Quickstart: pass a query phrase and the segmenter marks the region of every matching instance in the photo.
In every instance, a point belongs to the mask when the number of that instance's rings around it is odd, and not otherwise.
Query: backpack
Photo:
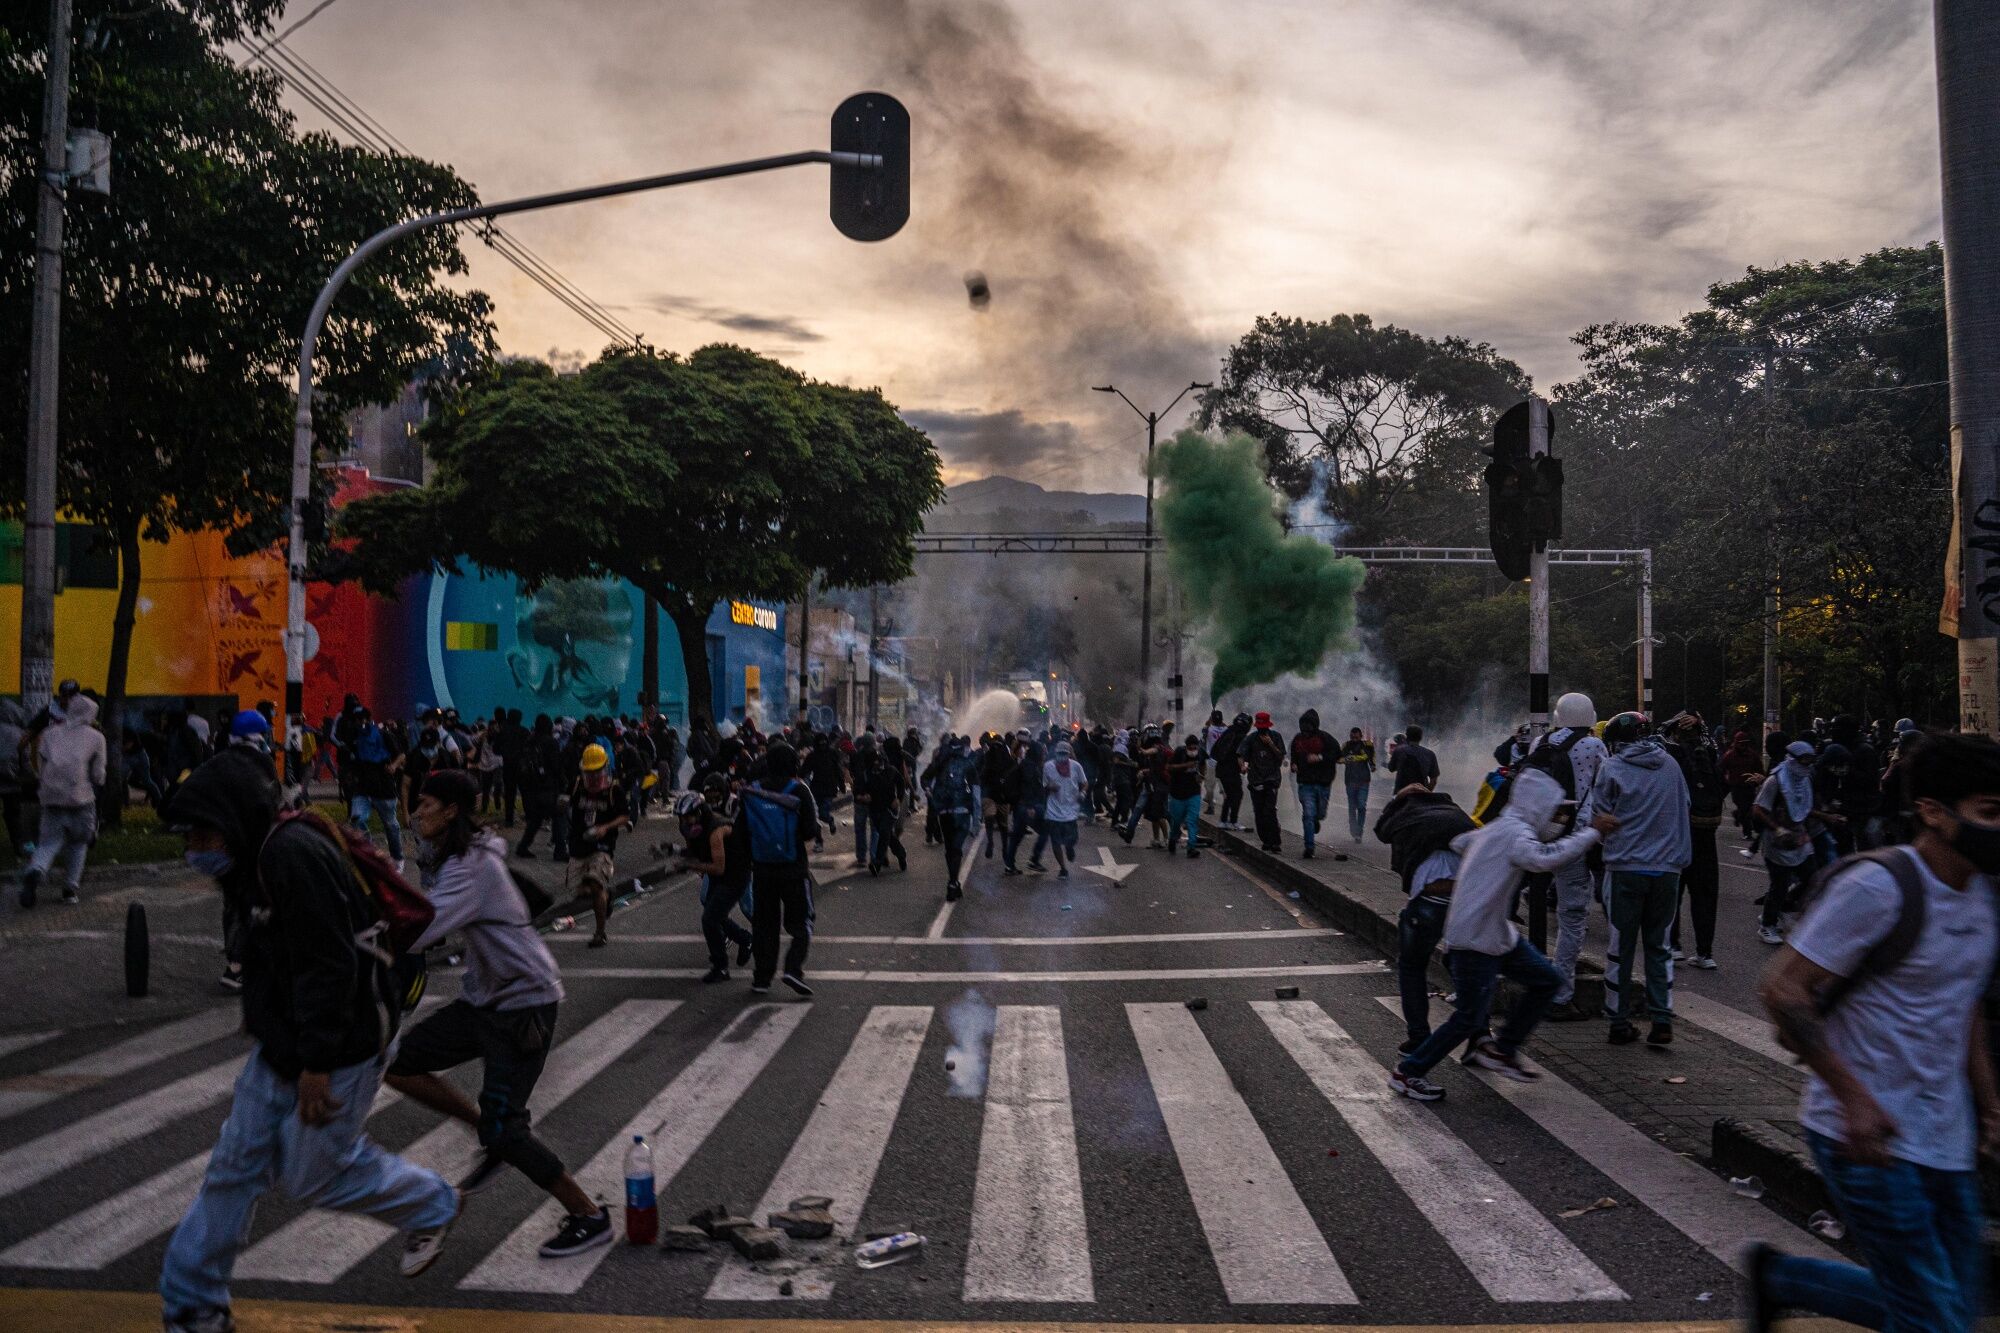
[[[358,761],[371,764],[384,764],[390,759],[388,748],[379,725],[369,721],[355,741],[354,754]]]
[[[1590,734],[1587,729],[1572,728],[1568,737],[1557,745],[1541,744],[1510,769],[1498,770],[1487,779],[1474,812],[1474,819],[1483,826],[1492,822],[1507,807],[1514,784],[1513,778],[1525,770],[1541,770],[1562,785],[1567,801],[1577,799],[1576,774],[1570,752],[1581,739]]]
[[[794,777],[780,793],[767,790],[757,783],[752,783],[743,790],[742,815],[748,825],[752,861],[756,864],[788,864],[798,861],[801,800],[798,793],[804,790],[803,784]]]
[[[427,971],[423,957],[410,951],[435,919],[435,910],[426,895],[403,879],[385,853],[364,835],[351,834],[315,809],[282,810],[273,825],[271,835],[292,822],[303,822],[336,845],[360,894],[373,910],[375,921],[354,937],[358,949],[373,958],[390,982],[390,993],[404,1013],[414,1009],[427,988]]]
[[[947,760],[933,781],[929,794],[930,804],[934,810],[949,812],[970,810],[972,787],[965,773],[969,759],[957,758]]]
[[[1895,922],[1885,936],[1868,950],[1851,976],[1834,978],[1817,996],[1820,1015],[1830,1014],[1860,981],[1894,970],[1908,957],[1921,936],[1926,921],[1927,901],[1923,874],[1909,853],[1892,847],[1854,853],[1815,873],[1798,904],[1801,917],[1822,900],[1829,885],[1848,869],[1865,862],[1885,868],[1892,874],[1901,899]]]
[[[1682,747],[1685,759],[1682,769],[1688,783],[1691,818],[1698,820],[1720,820],[1727,797],[1727,789],[1721,778],[1715,752],[1707,746]]]
[[[1211,759],[1219,764],[1226,763],[1236,757],[1245,735],[1233,726],[1216,739],[1211,750]]]

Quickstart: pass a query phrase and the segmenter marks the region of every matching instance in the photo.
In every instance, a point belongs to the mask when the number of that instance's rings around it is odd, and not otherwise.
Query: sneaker
[[[1651,1025],[1646,1040],[1647,1045],[1655,1047],[1663,1047],[1671,1044],[1673,1040],[1673,1029],[1670,1023],[1655,1022]]]
[[[595,934],[587,943],[586,947],[591,949],[602,948],[608,946],[608,939],[606,935],[602,934]]]
[[[747,966],[751,960],[753,949],[752,942],[747,939],[736,946],[735,965],[739,967]]]
[[[703,984],[713,984],[728,980],[730,976],[728,969],[721,967],[711,967],[700,979]]]
[[[956,880],[947,884],[945,896],[945,902],[956,902],[962,898],[962,887]]]
[[[1760,926],[1758,934],[1760,941],[1767,945],[1776,946],[1785,943],[1784,936],[1780,930],[1772,926]]]
[[[1393,1092],[1416,1101],[1431,1102],[1442,1100],[1445,1096],[1445,1089],[1418,1075],[1406,1074],[1399,1069],[1391,1073],[1387,1084]]]
[[[1670,952],[1671,959],[1676,962],[1685,962],[1688,956],[1682,948],[1674,947]]]
[[[1745,1277],[1747,1288],[1745,1327],[1749,1333],[1770,1333],[1776,1326],[1778,1307],[1771,1300],[1766,1289],[1766,1274],[1771,1261],[1780,1254],[1773,1246],[1758,1240],[1745,1247],[1738,1266]]]
[[[218,983],[223,990],[233,993],[240,993],[243,988],[242,971],[238,966],[225,969],[218,979]]]
[[[1609,1029],[1607,1039],[1609,1044],[1620,1045],[1631,1044],[1638,1039],[1637,1029],[1630,1024],[1614,1022]]]
[[[30,868],[22,873],[20,881],[19,896],[20,907],[33,908],[37,902],[39,888],[43,878],[43,872]]]
[[[1058,867],[1058,878],[1063,879],[1069,878],[1069,871],[1066,865]]]
[[[610,1244],[614,1237],[612,1223],[608,1208],[601,1207],[595,1215],[567,1215],[555,1235],[538,1249],[538,1253],[544,1258],[562,1258],[572,1256],[600,1246]]]
[[[1302,852],[1302,859],[1314,859],[1315,850],[1313,846],[1306,846]]]
[[[498,1155],[490,1151],[484,1151],[472,1169],[460,1181],[457,1187],[462,1197],[474,1195],[491,1186],[499,1177],[506,1164]]]
[[[1690,966],[1699,970],[1717,970],[1719,966],[1712,956],[1699,953],[1689,960]]]
[[[193,1315],[173,1317],[163,1317],[162,1326],[163,1333],[235,1333],[236,1326],[231,1311],[227,1309],[207,1311]]]
[[[1407,1039],[1398,1045],[1397,1052],[1399,1056],[1410,1056],[1423,1043],[1419,1040]]]
[[[1045,864],[1031,857],[1028,863],[1028,869],[1034,873],[1046,873],[1047,868]]]
[[[1518,1055],[1505,1052],[1495,1043],[1487,1042],[1471,1051],[1468,1062],[1476,1067],[1488,1070],[1516,1082],[1534,1082],[1540,1079],[1540,1073],[1527,1068],[1520,1062]]]
[[[1128,846],[1132,844],[1134,839],[1134,830],[1121,828],[1117,830],[1118,835]]]
[[[1738,855],[1745,860],[1754,860],[1758,853],[1754,848],[1746,848],[1739,850]]]
[[[781,981],[795,993],[805,998],[811,998],[814,993],[812,989],[800,976],[790,973],[782,974]]]
[[[437,1227],[406,1232],[401,1260],[401,1273],[406,1278],[415,1278],[432,1267],[441,1255],[443,1244],[457,1218],[456,1212],[452,1219]],[[459,1207],[462,1212],[462,1199]]]
[[[751,994],[756,995],[765,995],[769,994],[771,987],[769,982],[765,982],[753,981],[749,989]]]
[[[1201,853],[1194,848],[1190,847],[1186,853],[1186,859],[1199,859]]]
[[[61,892],[61,902],[66,905],[76,905],[80,903],[80,898],[76,888],[66,886]]]

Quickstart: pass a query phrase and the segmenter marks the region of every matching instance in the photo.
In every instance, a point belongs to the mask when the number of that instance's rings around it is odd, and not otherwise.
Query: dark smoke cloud
[[[1069,421],[1041,422],[1029,420],[1018,408],[995,412],[912,411],[904,413],[905,421],[928,434],[952,473],[968,475],[1021,474],[1051,470],[1077,451],[1080,439],[1078,428]]]
[[[643,309],[711,324],[738,332],[756,335],[770,335],[790,343],[810,343],[823,341],[825,337],[794,317],[765,315],[735,310],[669,294],[658,294],[640,301],[633,307],[614,307]]]

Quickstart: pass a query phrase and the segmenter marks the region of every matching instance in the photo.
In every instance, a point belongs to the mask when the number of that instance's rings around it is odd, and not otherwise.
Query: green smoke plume
[[[1355,623],[1355,596],[1366,574],[1363,565],[1308,537],[1286,533],[1274,513],[1274,496],[1261,471],[1257,442],[1239,433],[1220,441],[1188,429],[1157,448],[1152,467],[1165,492],[1157,507],[1168,563],[1192,610],[1211,624],[1210,645],[1217,659],[1211,685],[1211,703],[1235,688],[1271,681],[1286,673],[1309,674],[1342,642]]]

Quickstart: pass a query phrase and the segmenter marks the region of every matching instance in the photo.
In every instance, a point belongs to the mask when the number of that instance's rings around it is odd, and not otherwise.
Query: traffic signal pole
[[[1550,610],[1549,561],[1546,542],[1537,541],[1532,544],[1529,560],[1529,691],[1530,727],[1533,735],[1539,736],[1548,732],[1550,719]],[[1528,452],[1530,460],[1548,455],[1550,449],[1550,420],[1548,403],[1537,395],[1529,397]]]

